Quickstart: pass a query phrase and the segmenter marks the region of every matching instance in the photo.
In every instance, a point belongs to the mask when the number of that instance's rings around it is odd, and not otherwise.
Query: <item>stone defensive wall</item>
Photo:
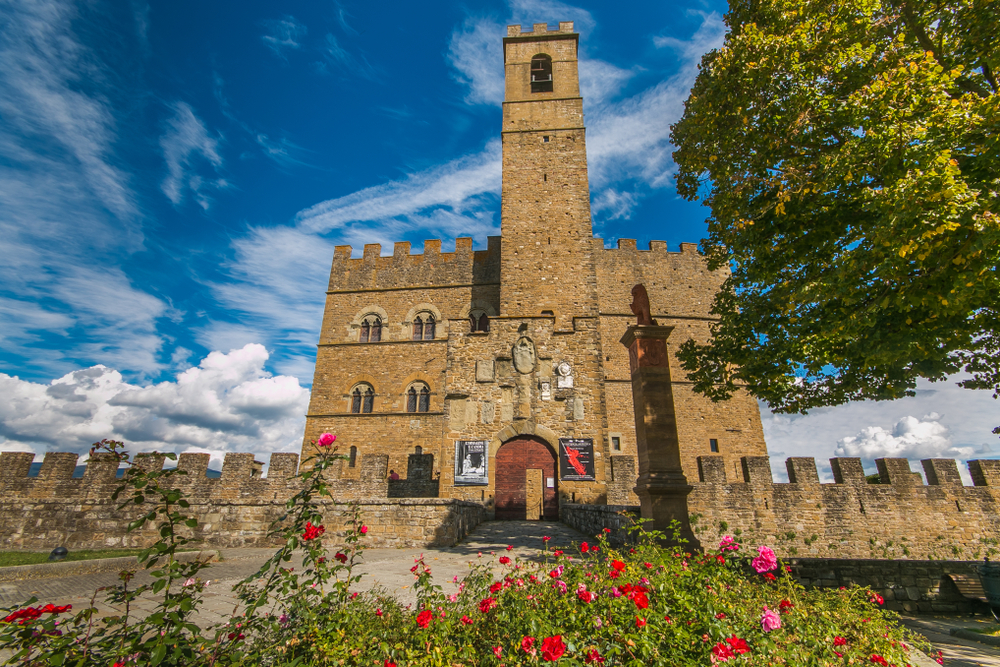
[[[149,505],[118,508],[129,495],[130,488],[115,502],[111,497],[122,481],[116,477],[118,463],[109,453],[91,455],[82,478],[72,477],[79,455],[70,453],[46,453],[38,477],[28,476],[33,457],[31,453],[0,452],[0,548],[49,549],[62,545],[72,549],[110,547],[145,547],[156,541],[158,532],[151,525],[126,534],[125,525],[149,509]],[[186,533],[206,547],[262,546],[273,543],[267,539],[268,528],[286,514],[285,502],[300,490],[296,478],[299,455],[290,453],[271,453],[267,477],[261,475],[263,466],[252,454],[226,453],[220,479],[207,477],[209,454],[190,453],[178,455],[178,467],[188,473],[171,477],[170,487],[181,489],[191,506],[184,512],[198,519],[199,527]],[[387,479],[388,455],[363,455],[359,457],[360,475],[342,478],[339,464],[329,469],[329,487],[334,499],[325,501],[324,519],[328,538],[342,535],[351,498],[360,506],[362,518],[369,527],[367,547],[449,546],[455,544],[486,518],[486,507],[479,503],[455,499],[392,497],[394,481]],[[163,469],[164,455],[138,454],[134,463],[146,469]],[[415,478],[404,483],[413,487],[421,481]]]
[[[974,561],[1000,553],[1000,460],[972,460],[967,462],[974,486],[964,486],[954,459],[929,459],[921,462],[928,482],[911,470],[907,459],[876,459],[880,483],[868,483],[859,458],[830,458],[835,483],[820,483],[814,458],[797,457],[786,460],[789,483],[774,483],[768,457],[742,457],[743,478],[729,481],[721,456],[698,456],[699,480],[692,482],[688,505],[694,531],[703,546],[712,549],[725,534],[749,545],[767,544],[785,558],[948,560]],[[562,520],[587,535],[595,535],[607,526],[616,540],[623,543],[627,537],[624,529],[639,512],[639,507],[627,505],[562,505]]]
[[[472,237],[456,238],[454,252],[441,252],[442,243],[440,239],[424,241],[423,253],[412,253],[410,242],[395,242],[392,256],[381,256],[381,244],[365,244],[362,258],[352,258],[353,248],[349,245],[336,246],[332,264],[330,291],[347,292],[369,289],[416,288],[422,286],[449,286],[460,284],[499,282],[500,252],[500,237],[488,237],[487,250],[474,251]]]

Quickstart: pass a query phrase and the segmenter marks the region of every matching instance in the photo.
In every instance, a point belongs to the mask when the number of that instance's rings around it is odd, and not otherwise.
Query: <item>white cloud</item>
[[[161,451],[245,451],[250,452],[297,451],[301,443],[309,393],[294,377],[272,375],[263,369],[269,355],[262,345],[250,344],[228,353],[212,352],[200,364],[177,375],[176,380],[143,387],[125,382],[119,372],[101,365],[68,373],[47,385],[0,374],[0,392],[6,399],[0,403],[0,451],[71,451],[81,453],[102,438],[124,439],[133,451],[157,449]]]
[[[455,79],[470,88],[465,100],[471,104],[499,105],[504,99],[504,80],[503,61],[495,48],[506,33],[505,25],[490,19],[468,18],[461,28],[453,32],[449,43],[448,62],[456,70]]]
[[[263,43],[279,57],[284,58],[286,51],[300,49],[301,41],[307,32],[307,28],[292,16],[287,16],[282,19],[265,21],[264,24],[268,31],[262,38]]]
[[[168,127],[160,139],[160,144],[169,172],[160,187],[173,204],[178,205],[184,200],[185,191],[189,191],[203,209],[209,209],[210,201],[207,195],[208,190],[228,187],[227,181],[217,176],[223,161],[218,152],[218,141],[209,135],[204,123],[196,116],[190,106],[182,101],[173,105],[173,115],[168,122]],[[198,165],[204,160],[215,170],[215,176],[207,180],[198,172]]]
[[[935,414],[919,419],[912,416],[902,417],[889,431],[879,426],[869,426],[863,429],[856,435],[840,439],[834,453],[838,456],[857,457],[869,460],[880,458],[901,458],[914,459],[937,458],[969,458],[975,451],[970,447],[953,447],[946,427],[936,420],[941,418]]]

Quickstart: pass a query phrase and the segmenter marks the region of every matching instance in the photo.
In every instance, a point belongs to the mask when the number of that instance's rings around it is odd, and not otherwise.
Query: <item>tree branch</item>
[[[925,51],[929,51],[933,53],[940,64],[947,70],[953,69],[949,59],[936,46],[907,2],[898,3],[904,23],[908,29],[912,32],[921,48]],[[960,77],[956,80],[959,87],[968,92],[983,97],[989,96],[987,90],[965,77]],[[997,89],[994,82],[994,89]]]

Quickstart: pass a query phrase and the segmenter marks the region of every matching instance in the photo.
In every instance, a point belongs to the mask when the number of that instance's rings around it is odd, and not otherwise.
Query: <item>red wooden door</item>
[[[558,520],[559,515],[556,483],[549,489],[547,483],[548,479],[556,480],[556,454],[546,442],[532,436],[522,436],[504,443],[498,451],[495,461],[495,483],[496,519],[526,519],[526,473],[528,469],[541,469],[543,480],[543,518],[547,520]]]

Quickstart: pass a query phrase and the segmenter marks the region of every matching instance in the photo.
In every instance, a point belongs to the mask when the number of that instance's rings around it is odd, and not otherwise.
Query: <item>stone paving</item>
[[[512,554],[524,559],[537,557],[543,546],[542,535],[550,536],[549,548],[565,548],[589,538],[562,524],[555,522],[504,521],[483,523],[457,546],[446,548],[422,549],[372,549],[364,551],[364,561],[359,570],[363,575],[360,588],[366,590],[379,586],[405,604],[411,603],[416,599],[411,587],[414,579],[409,569],[422,553],[436,580],[449,593],[453,588],[452,577],[463,577],[482,554],[483,561],[495,562],[490,553],[504,551],[509,544],[514,547]],[[203,570],[202,578],[210,580],[197,621],[202,626],[226,622],[239,610],[238,603],[231,590],[234,584],[257,571],[275,549],[226,549],[221,551],[223,560]],[[927,637],[937,650],[944,651],[945,667],[1000,667],[1000,649],[948,635],[952,627],[969,627],[994,623],[993,619],[921,616],[903,618],[904,624]],[[88,604],[96,588],[118,584],[117,574],[106,573],[59,578],[29,580],[0,584],[0,605],[13,607],[34,594],[42,603],[71,604],[78,609]],[[150,613],[156,604],[151,597],[137,602],[133,608],[134,613]],[[97,593],[97,607],[105,614],[120,614],[122,610],[111,609],[103,601],[103,593]],[[937,663],[925,658],[914,662],[916,667],[935,667]],[[137,584],[150,580],[147,574],[139,573],[134,580]],[[291,566],[300,565],[293,560]]]

